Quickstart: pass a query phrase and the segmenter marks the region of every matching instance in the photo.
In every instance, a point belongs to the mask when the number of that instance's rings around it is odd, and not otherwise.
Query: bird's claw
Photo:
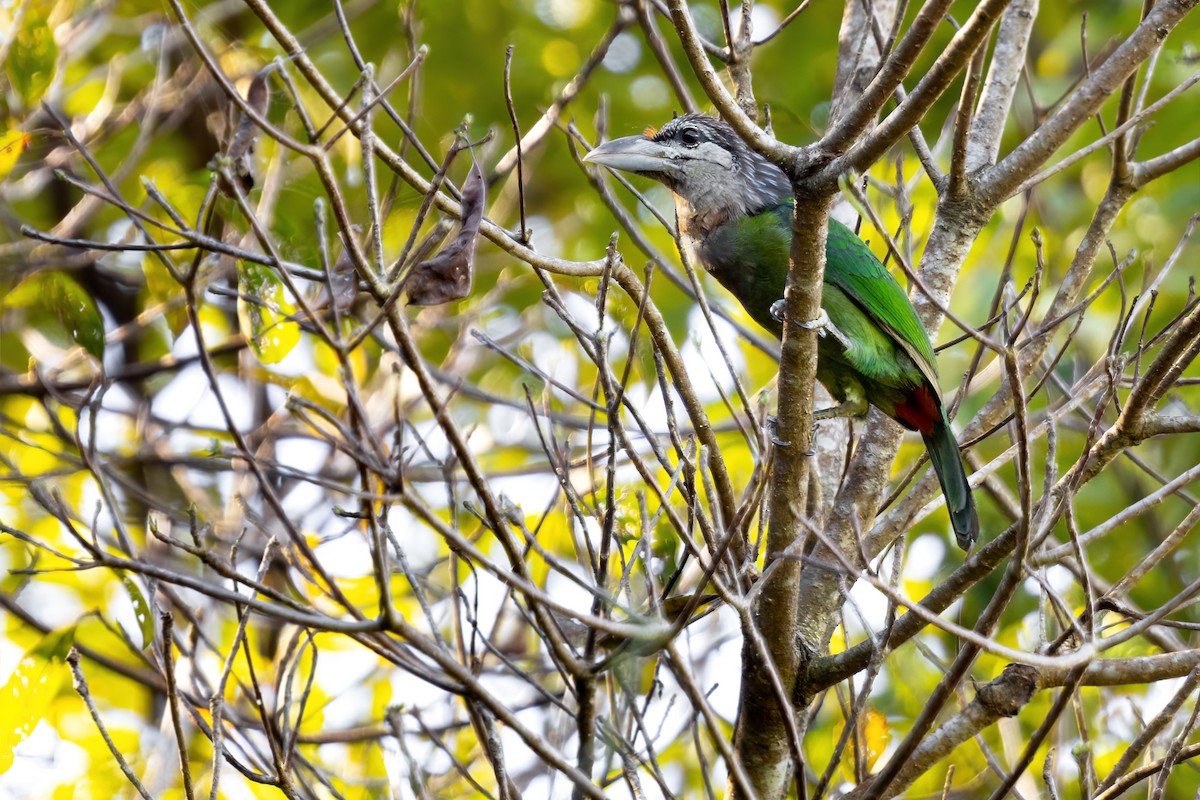
[[[800,327],[806,330],[816,330],[822,337],[828,330],[836,330],[832,325],[824,308],[819,308],[817,317],[811,320],[795,323]]]
[[[778,416],[768,414],[766,422],[766,427],[769,439],[772,444],[777,447],[789,447],[792,442],[780,439],[777,434]]]
[[[816,330],[820,337],[829,336],[836,341],[846,350],[850,350],[853,346],[852,342],[833,324],[824,308],[820,308],[817,317],[812,320],[796,323],[800,327],[807,330]]]
[[[833,324],[824,308],[820,308],[815,319],[794,323],[799,327],[806,330],[814,330],[822,337],[829,335],[846,349],[850,349],[853,343]],[[770,316],[777,322],[783,323],[785,312],[785,301],[781,299],[774,302],[769,309]]]
[[[768,415],[766,426],[770,442],[777,447],[791,447],[791,442],[778,438],[777,431],[778,418],[774,415]],[[809,447],[803,451],[803,455],[810,458],[814,457],[816,453],[812,446],[813,439],[810,433]]]
[[[782,324],[784,320],[785,304],[785,299],[779,299],[770,305],[769,314],[774,320]]]
[[[812,320],[799,322],[795,323],[800,327],[807,330],[816,330],[822,335],[824,335],[824,330],[831,326],[828,316],[824,309],[820,308],[818,312],[818,316]],[[776,321],[782,323],[784,322],[786,302],[784,299],[779,299],[772,304],[769,310],[770,316]]]

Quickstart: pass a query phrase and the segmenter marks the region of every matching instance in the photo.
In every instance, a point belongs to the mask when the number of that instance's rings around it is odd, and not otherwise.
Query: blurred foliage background
[[[0,655],[0,797],[129,797],[129,787],[75,690],[65,657],[72,641],[120,666],[85,661],[91,690],[117,747],[164,797],[182,796],[155,666],[156,581],[107,569],[75,570],[55,552],[78,553],[79,545],[47,508],[66,508],[85,534],[110,538],[115,505],[133,542],[153,562],[170,562],[151,525],[185,539],[194,513],[226,548],[246,528],[238,498],[247,477],[197,364],[118,385],[92,408],[37,387],[32,371],[85,390],[101,360],[109,373],[195,353],[182,288],[150,254],[53,247],[22,235],[23,227],[99,242],[137,242],[121,208],[90,202],[68,177],[99,185],[42,104],[69,121],[124,199],[161,221],[169,216],[146,195],[149,184],[195,225],[233,123],[229,106],[160,0],[14,0],[0,5],[4,65],[0,170],[0,379],[0,565],[3,569]],[[464,119],[486,173],[514,143],[504,96],[505,49],[514,44],[510,92],[523,132],[568,94],[555,128],[524,157],[524,202],[534,247],[544,254],[582,262],[601,258],[616,223],[574,159],[563,127],[570,121],[588,141],[631,134],[666,120],[682,107],[642,32],[623,6],[599,0],[412,0],[344,5],[355,44],[385,85],[426,45],[426,62],[390,99],[413,112],[413,130],[439,163]],[[525,515],[548,550],[571,559],[581,541],[524,408],[524,385],[536,403],[586,422],[586,406],[547,386],[547,376],[591,394],[598,377],[568,329],[542,300],[544,286],[528,265],[484,240],[478,248],[473,295],[459,303],[406,311],[427,363],[484,394],[455,401],[454,414],[482,464]],[[422,763],[435,796],[469,796],[475,791],[436,747],[407,762],[387,740],[387,708],[413,709],[425,687],[338,633],[317,633],[309,643],[326,665],[295,657],[298,671],[316,676],[301,729],[308,755],[335,782],[314,795],[367,797],[408,785],[387,762]],[[982,324],[1021,215],[1028,214],[1012,255],[1011,280],[1018,291],[1036,272],[1032,227],[1043,233],[1047,286],[1060,280],[1107,184],[1110,155],[1102,149],[996,213],[971,251],[952,302],[957,314]],[[1120,279],[1096,301],[1057,370],[1066,386],[1103,357],[1118,321],[1178,244],[1200,204],[1200,162],[1149,184],[1124,210],[1110,236],[1116,260],[1137,252]],[[267,425],[289,397],[340,413],[345,407],[338,360],[286,318],[295,300],[268,279],[253,295],[277,302],[253,355],[235,347],[215,358],[239,425]],[[1043,2],[1003,152],[1033,130],[1040,114],[1076,86],[1087,65],[1138,23],[1140,2]],[[818,1],[755,55],[755,89],[781,139],[797,144],[815,141],[827,120],[842,5]],[[410,481],[445,522],[471,532],[477,517],[447,495],[440,472],[446,447],[385,344],[368,339],[349,359],[355,379],[380,419],[403,407],[411,435],[427,438],[427,451],[410,455]],[[1089,758],[1103,775],[1176,683],[1079,691],[1078,720],[1095,727],[1091,739],[1065,722],[1056,741],[1060,779],[1070,784]],[[932,629],[888,660],[860,726],[868,769],[919,712],[956,641]],[[720,395],[733,387],[689,296],[658,276],[652,293],[720,431],[736,486],[747,483],[757,462]],[[312,205],[325,192],[313,169],[263,136],[254,154],[263,192],[274,192],[267,225],[284,259],[316,270],[321,266]],[[1150,440],[1079,493],[1074,520],[1086,532],[1197,463],[1195,435]],[[282,51],[245,4],[220,0],[184,5],[221,69],[241,89]],[[351,600],[365,609],[378,601],[366,536],[316,495],[296,496],[288,506]],[[989,750],[965,746],[911,789],[911,797],[937,796],[952,765],[957,797],[984,796],[991,752],[1013,756],[1053,701],[1044,694],[981,737]],[[1186,488],[1129,522],[1088,554],[1094,573],[1111,583],[1168,534],[1198,502]],[[360,77],[328,3],[292,1],[273,8],[339,92],[347,93]],[[434,531],[397,506],[394,523],[441,614],[464,582],[500,593],[456,560]],[[911,241],[917,254],[932,222],[936,196],[906,144],[872,170],[871,198],[891,226],[901,215],[882,187],[914,178]],[[903,590],[919,598],[957,563],[943,511],[911,530]],[[714,705],[730,723],[736,710],[736,621],[723,611],[698,624],[703,675],[722,684]],[[637,363],[628,392],[659,424],[665,415],[649,348],[627,352],[638,304],[615,293],[607,309],[617,332],[610,356]],[[1194,14],[1170,35],[1147,93],[1156,99],[1194,74],[1200,49],[1200,19]],[[689,722],[675,722],[658,748],[668,782],[680,796],[696,796],[710,776],[693,754]],[[1141,156],[1163,152],[1197,135],[1194,93],[1157,112],[1138,145]],[[1200,552],[1191,541],[1132,594],[1142,608],[1156,608],[1200,573]],[[379,187],[395,197],[382,232],[385,252],[399,252],[419,215],[423,195],[384,172]],[[1045,599],[1033,580],[1007,611],[997,639],[1011,647],[1035,646]],[[750,396],[773,391],[775,353],[722,327]],[[1198,257],[1194,242],[1158,287],[1153,319],[1161,326],[1190,302]],[[228,292],[207,295],[198,311],[209,346],[226,342],[249,323]],[[842,729],[845,691],[822,705],[805,743],[810,764],[825,764]],[[366,208],[362,151],[347,135],[330,150],[349,206]],[[510,172],[489,186],[488,218],[514,231],[521,221],[517,185]],[[636,478],[624,470],[618,504],[630,554],[641,536]],[[1083,411],[1058,432],[1058,473],[1078,458],[1090,422]],[[580,318],[592,306],[601,281],[558,277],[554,282]],[[282,437],[272,453],[279,462],[320,472],[333,461]],[[953,393],[974,352],[967,342],[939,353],[944,390]],[[477,743],[448,731],[462,716],[448,711],[429,720],[464,764],[479,756]],[[434,172],[383,113],[374,115],[376,132],[428,177]],[[671,235],[620,189],[656,251],[677,264]],[[566,786],[518,759],[528,796],[560,796]],[[301,130],[290,99],[276,87],[266,117],[295,135]],[[190,620],[193,636],[228,643],[237,617]],[[951,91],[921,125],[932,143],[947,126],[958,92]],[[769,32],[792,8],[778,0],[755,4],[754,29]],[[277,796],[277,791],[232,774],[221,787],[225,797]],[[717,3],[696,2],[692,12],[710,40],[723,37]],[[543,371],[538,375],[482,346],[469,331],[479,329]],[[1063,150],[1071,153],[1112,124],[1116,99]],[[682,554],[665,525],[654,546],[666,578]],[[761,334],[736,304],[705,277],[705,294],[742,325]],[[248,233],[230,198],[215,203],[231,242]],[[1195,410],[1199,371],[1192,365],[1170,403]],[[972,620],[998,576],[971,589],[955,613]],[[1178,769],[1163,797],[1194,797],[1200,777]],[[962,401],[959,419],[969,419],[995,388],[982,379]],[[653,206],[671,219],[671,198],[663,188],[634,181]],[[833,640],[835,650],[866,636],[861,621],[849,619]],[[1056,565],[1044,577],[1080,604],[1076,584]],[[981,682],[997,676],[1005,662],[985,655],[972,673]],[[398,610],[417,618],[420,605],[400,577]],[[271,629],[254,624],[248,635],[272,662]],[[858,599],[874,622],[887,607],[880,595],[865,592]],[[196,736],[191,749],[198,771],[213,757],[207,738]],[[1000,530],[1008,521],[984,498],[983,530]],[[194,670],[220,670],[219,651],[200,648]],[[1001,435],[976,447],[984,462],[1009,446]],[[636,272],[648,256],[620,237],[622,253]],[[915,439],[900,450],[897,479],[921,450]],[[1051,384],[1031,402],[1036,414],[1062,394]],[[684,63],[668,24],[655,17],[669,49]],[[93,473],[95,459],[106,461],[110,483],[102,488]],[[884,241],[864,223],[863,234],[882,258]],[[1047,451],[1039,441],[1034,484],[1041,482]],[[301,83],[304,104],[323,109],[316,93]],[[612,40],[593,71],[588,65],[599,42]],[[963,20],[975,4],[962,0],[950,15]],[[1200,625],[1194,604],[1174,619]],[[461,157],[449,177],[461,182],[469,159]],[[219,272],[214,284],[236,289],[239,281]],[[574,431],[572,459],[589,449]],[[846,755],[842,778],[853,782],[855,766]],[[949,42],[953,27],[944,24],[934,41]],[[1152,652],[1142,641],[1119,654]]]

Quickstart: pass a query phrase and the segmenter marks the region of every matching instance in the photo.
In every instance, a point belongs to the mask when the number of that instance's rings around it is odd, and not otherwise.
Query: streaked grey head
[[[697,113],[690,113],[671,120],[656,131],[648,130],[645,135],[624,137],[600,145],[585,156],[586,161],[645,176],[661,182],[687,202],[693,212],[702,215],[743,216],[780,203],[793,195],[790,183],[782,171],[746,145],[728,124],[718,119]]]

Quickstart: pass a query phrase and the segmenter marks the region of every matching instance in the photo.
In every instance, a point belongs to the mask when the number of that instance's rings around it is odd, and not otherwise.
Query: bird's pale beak
[[[598,146],[584,156],[582,160],[615,169],[636,173],[660,173],[669,171],[672,167],[674,159],[670,150],[659,143],[640,135],[617,138]]]

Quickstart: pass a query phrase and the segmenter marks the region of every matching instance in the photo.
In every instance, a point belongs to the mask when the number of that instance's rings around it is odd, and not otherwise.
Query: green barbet
[[[791,185],[782,170],[748,147],[727,123],[701,114],[687,114],[643,135],[620,138],[598,146],[585,156],[586,161],[651,178],[665,184],[675,195],[680,241],[689,254],[738,299],[752,319],[779,338],[783,334],[778,302],[784,297],[789,261],[793,199]],[[866,244],[844,225],[829,219],[822,301],[825,318],[818,346],[817,378],[840,404],[814,413],[817,419],[865,415],[870,404],[922,437],[945,497],[958,544],[968,550],[978,536],[978,516],[960,453],[940,396],[933,347],[907,295]]]

